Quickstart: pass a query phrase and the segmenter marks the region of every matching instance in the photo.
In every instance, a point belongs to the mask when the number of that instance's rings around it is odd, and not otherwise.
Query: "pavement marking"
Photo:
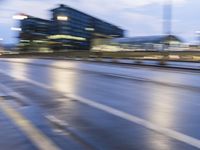
[[[18,112],[3,100],[3,98],[0,98],[0,107],[5,114],[19,127],[21,131],[23,131],[27,137],[31,140],[38,149],[43,150],[60,150],[49,138],[36,128],[30,121],[23,117],[23,115]]]
[[[106,105],[81,97],[76,95],[70,94],[66,94],[67,97],[74,99],[80,102],[90,106],[108,113],[121,118],[129,121],[133,123],[135,123],[153,131],[160,133],[164,135],[172,138],[190,145],[196,147],[196,148],[200,148],[200,140],[184,134],[170,129],[169,128],[161,127],[144,119],[141,118],[116,109]]]
[[[12,96],[20,100],[20,102],[24,104],[28,104],[30,102],[28,102],[26,97],[16,92],[12,89],[9,88],[1,83],[0,84],[0,89],[4,92],[2,93],[6,93],[6,95]],[[2,98],[3,96],[0,95]]]
[[[53,127],[53,131],[58,133],[62,135],[65,135],[69,137],[74,140],[85,148],[85,149],[90,150],[95,150],[99,148],[97,148],[92,144],[84,137],[77,133],[77,131],[66,122],[57,118],[56,116],[51,115],[47,115],[45,116],[47,120],[51,123]]]
[[[87,72],[91,72],[96,74],[96,73],[101,75],[105,75],[113,77],[121,78],[131,80],[145,82],[149,83],[158,84],[164,86],[166,86],[178,88],[189,90],[194,90],[198,92],[200,91],[200,87],[196,86],[194,86],[183,84],[172,82],[170,82],[170,83],[157,80],[153,80],[149,78],[140,77],[120,74],[116,73],[109,73],[101,72],[93,70],[81,69],[75,69],[77,70]],[[53,67],[57,68],[62,69],[74,70],[75,68],[68,67],[66,68],[67,67],[62,68],[64,67],[59,67],[55,65],[51,66],[45,65],[47,67]],[[2,70],[0,70],[0,73],[17,78],[14,76],[9,74]],[[26,64],[29,65],[37,65],[32,63],[31,63],[21,62]],[[27,80],[31,83],[33,81]],[[22,63],[20,62],[13,62],[16,63]],[[40,66],[38,63],[37,66]],[[41,83],[40,86],[42,86]],[[41,65],[43,65],[42,63]]]
[[[65,97],[71,98],[95,108],[103,111],[108,113],[126,120],[137,124],[142,126],[153,131],[160,133],[164,135],[172,138],[185,143],[192,146],[200,149],[200,140],[198,139],[187,135],[165,127],[161,127],[153,123],[141,118],[134,115],[129,114],[120,110],[118,110],[109,106],[96,102],[92,100],[87,99],[77,95],[71,94],[65,94]],[[26,78],[23,79],[23,80],[29,83],[40,87],[45,89],[52,90],[50,86],[46,85],[30,79]],[[2,73],[12,77],[16,78],[18,77],[13,76],[13,75],[5,73],[1,71],[0,72],[1,73]]]

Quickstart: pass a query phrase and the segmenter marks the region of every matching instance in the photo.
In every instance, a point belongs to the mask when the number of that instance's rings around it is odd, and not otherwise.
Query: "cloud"
[[[104,20],[115,24],[122,27],[130,32],[130,35],[140,35],[157,34],[161,33],[162,29],[162,6],[165,0],[59,0],[59,4],[65,4],[70,6],[74,8],[87,13]],[[5,26],[6,23],[8,27],[16,25],[11,18],[16,13],[22,12],[38,17],[46,19],[50,19],[50,15],[48,10],[55,8],[58,4],[58,0],[3,0],[5,1],[0,0],[1,5],[0,8],[0,27],[2,22]],[[188,0],[173,0],[174,7],[185,6],[188,2],[193,3]],[[3,32],[0,33],[3,34]],[[195,0],[190,0],[193,1]]]
[[[121,11],[128,8],[133,9],[140,7],[141,7],[152,4],[163,4],[163,0],[108,0],[59,0],[59,3],[64,3],[81,10],[89,13],[100,14],[114,13],[116,11]],[[41,15],[42,17],[46,17],[48,15],[44,13],[48,10],[55,7],[56,4],[58,4],[58,1],[52,0],[6,0],[4,3],[5,7],[7,7],[7,9],[11,9],[16,11],[21,11],[38,16]],[[174,4],[180,4],[186,1],[187,0],[174,0]]]

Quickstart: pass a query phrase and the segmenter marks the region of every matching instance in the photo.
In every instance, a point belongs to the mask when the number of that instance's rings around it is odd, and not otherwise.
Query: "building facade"
[[[20,25],[21,27],[21,31],[19,36],[20,40],[19,46],[21,46],[24,50],[28,50],[32,48],[37,48],[40,46],[44,47],[45,45],[46,47],[49,42],[48,41],[49,32],[51,28],[51,23],[52,21],[42,19],[33,17],[31,16],[27,16],[27,18],[22,20],[21,21]]]
[[[20,44],[23,46],[30,44],[44,43],[53,49],[56,50],[60,49],[65,50],[87,50],[91,49],[92,45],[93,45],[101,41],[106,39],[110,39],[118,37],[123,37],[125,31],[116,26],[106,22],[84,13],[69,7],[65,5],[60,5],[59,7],[51,10],[52,16],[51,20],[46,20],[29,16],[27,14],[27,17],[21,21],[21,28],[22,30],[20,34]]]
[[[178,37],[174,35],[155,35],[151,36],[142,36],[123,38],[116,38],[109,40],[102,44],[98,45],[94,47],[93,48],[94,51],[129,51],[142,50],[157,51],[168,50],[171,48],[175,48],[177,49],[183,41]]]

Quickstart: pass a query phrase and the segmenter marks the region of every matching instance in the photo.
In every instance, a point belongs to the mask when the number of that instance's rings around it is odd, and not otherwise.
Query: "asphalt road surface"
[[[68,150],[170,150],[196,150],[200,148],[200,71],[146,67],[100,63],[77,61],[44,60],[40,59],[0,59],[0,66],[0,150],[33,150],[38,149],[55,150],[59,149]]]

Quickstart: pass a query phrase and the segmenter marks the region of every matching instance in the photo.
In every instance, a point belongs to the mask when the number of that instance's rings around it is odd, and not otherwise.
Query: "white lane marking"
[[[0,84],[0,89],[3,90],[4,93],[6,93],[6,95],[12,96],[21,100],[22,102],[27,103],[28,103],[27,100],[28,99],[24,96],[20,94],[9,88],[1,83]]]
[[[172,138],[185,143],[189,145],[193,146],[197,148],[200,148],[200,140],[198,139],[184,134],[168,128],[161,127],[144,119],[138,117],[116,109],[106,105],[95,102],[95,101],[84,98],[77,95],[71,94],[65,94],[66,97],[74,99],[82,103],[86,104],[90,106],[98,109],[113,115],[137,124],[142,126],[153,131],[160,133],[164,135]],[[39,87],[47,89],[51,89],[50,87],[46,85],[30,79],[26,78],[23,80]],[[9,76],[16,78],[15,76],[0,71],[2,73]]]
[[[37,147],[41,150],[60,150],[50,139],[34,126],[30,121],[23,117],[23,115],[18,112],[8,104],[1,98],[0,99],[0,107],[7,116],[23,131],[27,136],[35,145]]]
[[[161,127],[155,124],[143,119],[138,117],[116,109],[109,106],[104,105],[88,99],[76,95],[70,94],[65,95],[70,98],[74,99],[82,103],[86,104],[90,106],[98,109],[113,115],[129,121],[133,123],[135,123],[142,126],[146,128],[157,132],[167,136],[175,139],[182,142],[186,143],[195,147],[200,148],[200,140],[189,136],[173,130],[163,127]]]

